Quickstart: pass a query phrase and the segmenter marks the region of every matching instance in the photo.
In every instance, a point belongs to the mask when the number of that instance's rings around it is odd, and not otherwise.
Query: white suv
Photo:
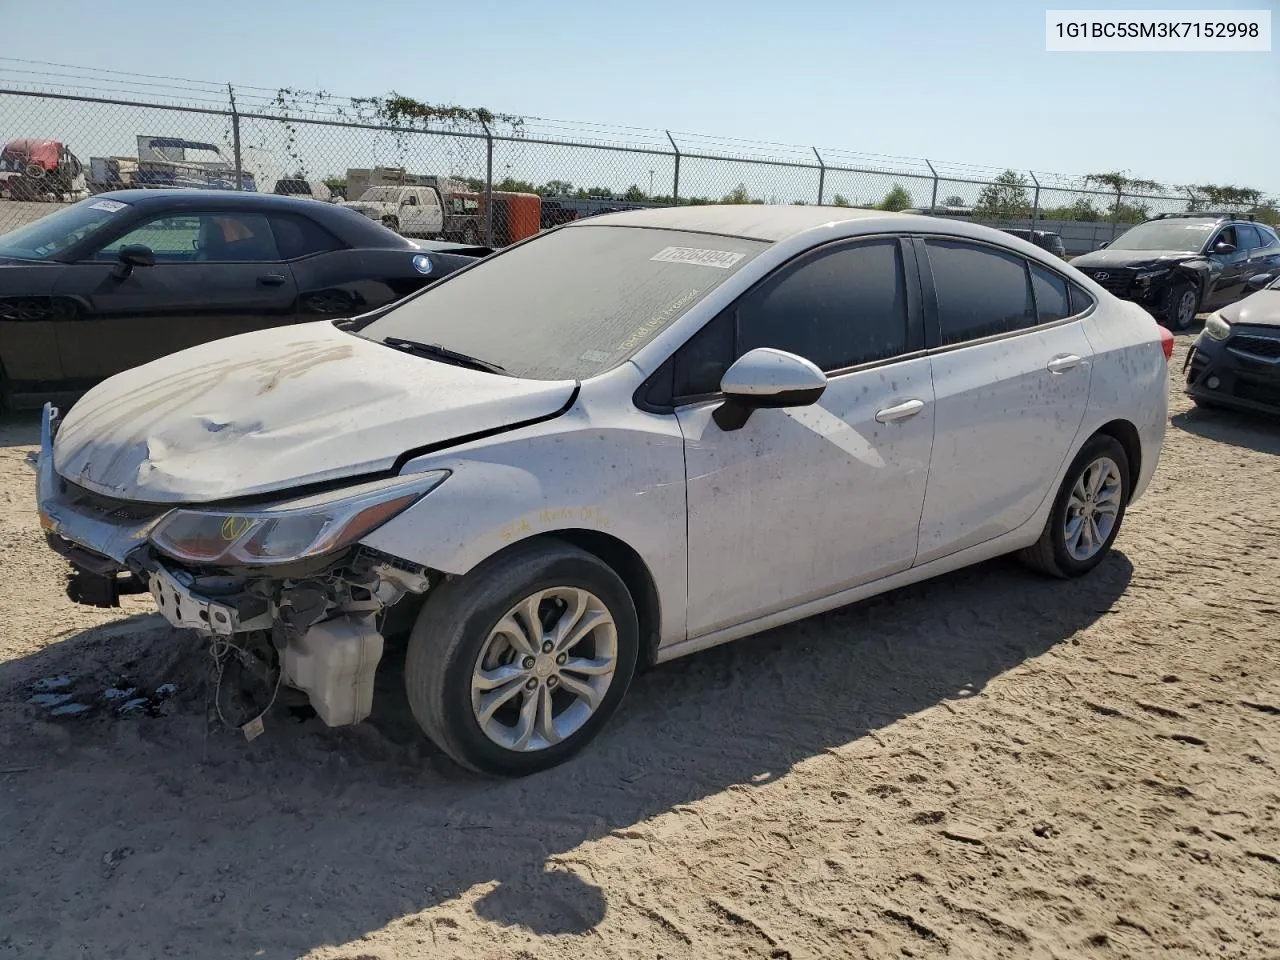
[[[109,605],[125,582],[150,590],[173,625],[196,628],[261,682],[300,688],[328,724],[353,724],[368,716],[386,613],[415,615],[404,668],[409,699],[423,730],[458,762],[482,771],[519,776],[563,761],[592,738],[615,711],[635,670],[1012,551],[1053,576],[1081,576],[1102,560],[1156,467],[1166,427],[1169,338],[1139,306],[1119,300],[1048,252],[991,228],[919,216],[808,207],[710,206],[623,213],[571,223],[514,246],[383,310],[338,325],[323,321],[253,333],[196,347],[121,374],[95,388],[62,419],[48,407],[38,468],[40,510],[51,544],[79,568],[79,596]]]

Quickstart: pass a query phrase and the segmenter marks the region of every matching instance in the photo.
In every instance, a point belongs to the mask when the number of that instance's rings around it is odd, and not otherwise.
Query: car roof
[[[857,220],[885,219],[895,221],[895,228],[906,228],[899,220],[925,219],[881,211],[828,206],[746,204],[740,205],[708,204],[625,211],[600,215],[573,222],[566,227],[573,229],[605,225],[644,227],[715,234],[776,242],[817,227]]]
[[[272,208],[288,210],[304,209],[311,210],[313,201],[285,195],[251,191],[196,189],[158,189],[133,189],[106,192],[98,196],[124,202],[140,207],[163,204],[167,206],[177,202],[184,204],[203,204],[212,201],[226,209],[257,209]]]

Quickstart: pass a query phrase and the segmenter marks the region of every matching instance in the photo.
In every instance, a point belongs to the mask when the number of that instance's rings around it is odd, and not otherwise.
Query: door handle
[[[286,283],[286,277],[279,274],[267,274],[258,277],[258,282],[263,285],[274,286]]]
[[[914,416],[921,412],[925,406],[924,402],[918,399],[913,399],[879,410],[875,416],[875,420],[882,424],[900,421]]]
[[[1057,374],[1062,374],[1078,366],[1082,361],[1081,357],[1074,355],[1063,355],[1054,358],[1047,363],[1046,368],[1050,373]]]

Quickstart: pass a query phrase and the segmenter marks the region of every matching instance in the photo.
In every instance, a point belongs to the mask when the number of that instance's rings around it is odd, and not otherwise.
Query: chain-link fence
[[[401,97],[350,99],[324,94],[139,77],[107,71],[56,73],[48,63],[31,70],[0,59],[0,198],[0,233],[8,231],[86,195],[129,187],[199,187],[297,194],[357,204],[359,210],[406,234],[502,245],[561,222],[616,210],[670,204],[747,203],[810,204],[916,210],[996,225],[1059,233],[1069,254],[1085,253],[1150,215],[1207,209],[1212,198],[1113,175],[1078,177],[796,146],[712,138],[682,133],[556,122],[427,105]],[[1253,194],[1237,199],[1230,209],[1275,221],[1277,202]]]

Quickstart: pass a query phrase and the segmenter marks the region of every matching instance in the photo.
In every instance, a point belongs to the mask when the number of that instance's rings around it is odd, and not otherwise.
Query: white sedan
[[[1079,577],[1101,562],[1155,469],[1165,435],[1170,338],[1149,315],[1039,248],[991,228],[921,216],[812,207],[706,206],[622,213],[572,223],[514,246],[389,307],[345,323],[313,322],[215,341],[120,374],[92,390],[63,417],[47,407],[38,469],[41,518],[51,544],[78,568],[72,594],[101,606],[115,603],[121,589],[148,589],[172,624],[199,630],[263,690],[299,688],[329,725],[358,723],[369,714],[385,627],[407,611],[412,625],[404,667],[409,701],[425,733],[460,764],[498,775],[522,775],[561,763],[595,736],[617,708],[636,670],[1013,551],[1048,575]],[[232,722],[260,730],[258,709]]]

